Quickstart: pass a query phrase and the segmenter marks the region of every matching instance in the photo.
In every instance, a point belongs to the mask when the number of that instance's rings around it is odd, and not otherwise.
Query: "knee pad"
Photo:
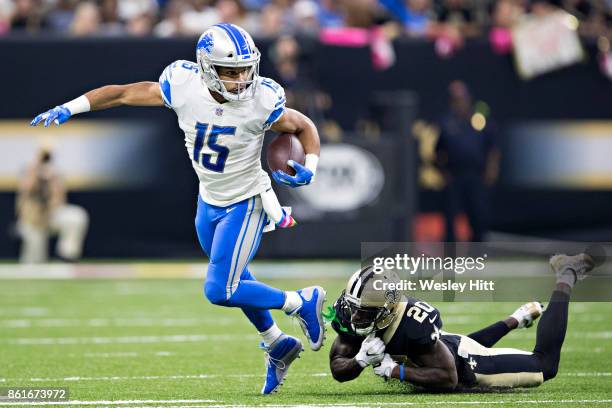
[[[223,305],[227,302],[226,295],[225,287],[214,282],[207,281],[205,284],[204,291],[206,298],[212,303],[216,305]]]

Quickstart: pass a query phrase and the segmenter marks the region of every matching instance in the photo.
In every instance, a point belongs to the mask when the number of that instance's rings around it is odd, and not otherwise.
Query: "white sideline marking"
[[[90,381],[120,381],[143,380],[172,380],[195,379],[232,378],[247,378],[264,377],[264,374],[193,374],[191,375],[152,376],[110,376],[90,377],[74,376],[70,377],[52,378],[0,378],[0,382],[67,382]],[[612,372],[564,372],[558,374],[558,376],[581,377],[612,377]],[[330,373],[324,372],[319,373],[297,374],[291,375],[294,377],[323,377],[330,376]]]
[[[149,263],[145,262],[135,263],[108,263],[51,264],[30,265],[10,264],[0,264],[0,279],[22,280],[39,279],[81,279],[102,278],[106,279],[119,278],[157,279],[162,278],[173,278],[202,279],[205,275],[208,263],[204,262],[195,262],[191,263],[175,262]],[[302,275],[307,272],[309,277],[313,278],[332,277],[346,279],[359,268],[360,264],[358,260],[350,261],[303,261],[297,260],[290,263],[270,261],[255,261],[252,265],[252,272],[259,278],[291,278]]]
[[[612,376],[612,372],[568,372],[566,373],[562,373],[560,374],[565,376],[586,377],[598,377],[602,376],[603,377],[607,377]]]
[[[0,344],[25,345],[62,345],[85,344],[119,344],[142,343],[171,343],[194,342],[219,341],[235,341],[249,339],[258,339],[259,337],[255,335],[182,335],[154,336],[134,336],[112,337],[62,337],[40,338],[10,338],[1,340]]]
[[[96,405],[105,404],[110,405],[133,404],[139,404],[158,403],[162,404],[185,403],[213,403],[219,401],[213,400],[116,400],[114,401],[110,400],[92,401],[86,400],[76,400],[72,401],[50,401],[28,402],[27,405]],[[20,405],[24,405],[24,402],[0,402],[0,405],[5,406]]]
[[[271,404],[257,405],[268,408],[309,407],[340,407],[369,406],[373,405],[378,406],[412,406],[449,405],[493,405],[516,404],[542,404],[546,403],[563,404],[582,404],[589,403],[606,404],[612,402],[609,398],[600,400],[519,400],[485,401],[447,401],[401,402],[365,402],[321,404]],[[163,404],[183,404],[214,403],[219,401],[211,400],[145,400],[89,401],[55,401],[33,402],[27,403],[30,405],[53,406],[72,405],[95,405],[99,406],[103,404],[109,405],[134,404],[148,404],[152,403]],[[234,408],[245,407],[249,405],[220,404],[212,404],[208,405],[186,405],[170,406],[166,405],[158,406],[140,406],[136,408],[230,408]],[[0,402],[0,406],[4,406],[23,405],[23,402]]]
[[[50,337],[18,338],[10,338],[0,339],[0,344],[23,345],[62,345],[85,344],[119,344],[142,343],[170,343],[193,342],[220,341],[238,341],[248,339],[260,339],[255,335],[207,335],[179,334],[178,335],[158,336],[134,336],[112,337]],[[589,339],[612,339],[612,331],[597,331],[591,332],[572,333],[566,337],[572,338]],[[513,340],[536,337],[534,333],[523,334],[518,332]]]
[[[178,354],[174,352],[162,351],[151,353],[127,352],[89,352],[81,354],[77,354],[73,353],[67,355],[73,357],[78,357],[103,358],[108,358],[131,357],[147,357],[148,355],[152,355],[160,357],[173,356]]]
[[[139,353],[135,352],[108,352],[106,353],[84,353],[83,356],[86,357],[99,357],[103,358],[124,357],[135,357],[139,356]],[[80,357],[80,355],[76,354],[70,354],[71,357]]]
[[[0,310],[0,315],[4,315],[15,314],[23,316],[31,317],[44,316],[49,314],[49,309],[40,307],[24,307],[20,308],[18,307],[16,308],[3,308],[3,310]],[[11,311],[18,311],[16,313]]]
[[[116,327],[151,327],[155,326],[172,327],[184,327],[201,326],[205,324],[226,325],[230,325],[236,322],[236,319],[222,318],[213,319],[199,318],[115,318],[111,319],[107,318],[89,318],[85,319],[75,318],[47,318],[45,319],[12,319],[0,320],[0,327],[9,328],[51,327],[80,327],[84,326],[99,327],[105,327],[109,326]]]
[[[6,379],[4,380],[17,381],[42,382],[55,382],[96,381],[120,381],[143,380],[172,380],[195,379],[226,378],[240,378],[263,377],[266,375],[262,374],[228,374],[224,375],[218,374],[196,374],[192,375],[183,375],[161,376],[112,376],[90,377],[82,377],[78,376],[58,378],[40,378],[18,379]],[[317,375],[321,376],[327,373],[320,373]]]

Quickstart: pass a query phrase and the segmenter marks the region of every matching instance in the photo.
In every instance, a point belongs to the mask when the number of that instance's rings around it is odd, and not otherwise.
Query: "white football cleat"
[[[594,268],[595,264],[593,259],[589,254],[581,253],[573,256],[569,256],[564,254],[558,254],[551,257],[549,261],[552,269],[558,278],[567,273],[573,273],[575,280],[575,282],[584,280],[585,278],[589,276],[589,272]]]
[[[542,315],[543,311],[543,305],[539,302],[535,301],[524,304],[518,308],[515,312],[511,314],[511,317],[517,320],[518,324],[517,328],[527,328],[532,326],[535,320],[536,320]]]

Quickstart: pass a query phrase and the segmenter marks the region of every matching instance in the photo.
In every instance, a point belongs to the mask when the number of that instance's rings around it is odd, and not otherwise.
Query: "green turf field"
[[[329,332],[324,349],[316,353],[306,350],[292,368],[284,385],[277,394],[265,397],[259,395],[264,375],[263,353],[258,348],[259,338],[240,310],[212,306],[202,296],[201,281],[192,279],[91,279],[87,280],[0,280],[0,387],[21,387],[68,386],[74,406],[185,407],[276,405],[390,406],[403,404],[452,406],[501,404],[509,406],[612,406],[612,304],[576,303],[571,305],[569,330],[564,347],[559,377],[539,388],[492,393],[460,393],[449,395],[426,394],[394,383],[385,383],[368,368],[357,381],[342,384],[335,382],[329,374],[327,356],[334,334]],[[511,313],[519,305],[504,303],[438,303],[447,331],[465,333],[478,329]],[[297,288],[314,283],[324,285],[328,291],[328,303],[339,294],[343,283],[340,279],[326,280],[314,279],[308,280],[265,280],[282,288]],[[527,349],[533,348],[535,333],[533,329],[511,332],[499,345]],[[291,334],[302,336],[298,324],[276,312],[278,325]]]

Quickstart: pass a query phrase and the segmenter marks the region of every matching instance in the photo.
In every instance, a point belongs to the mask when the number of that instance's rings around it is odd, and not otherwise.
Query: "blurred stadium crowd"
[[[286,34],[319,35],[322,31],[354,27],[358,28],[383,27],[390,38],[399,35],[432,39],[443,37],[458,46],[465,38],[495,34],[496,29],[508,29],[527,14],[543,15],[563,9],[576,17],[580,24],[580,34],[587,37],[610,36],[612,16],[612,0],[370,0],[85,0],[0,0],[0,35],[35,34],[55,34],[79,37],[88,36],[152,36],[165,37],[198,35],[205,27],[220,22],[230,22],[240,25],[259,38],[274,37]]]

